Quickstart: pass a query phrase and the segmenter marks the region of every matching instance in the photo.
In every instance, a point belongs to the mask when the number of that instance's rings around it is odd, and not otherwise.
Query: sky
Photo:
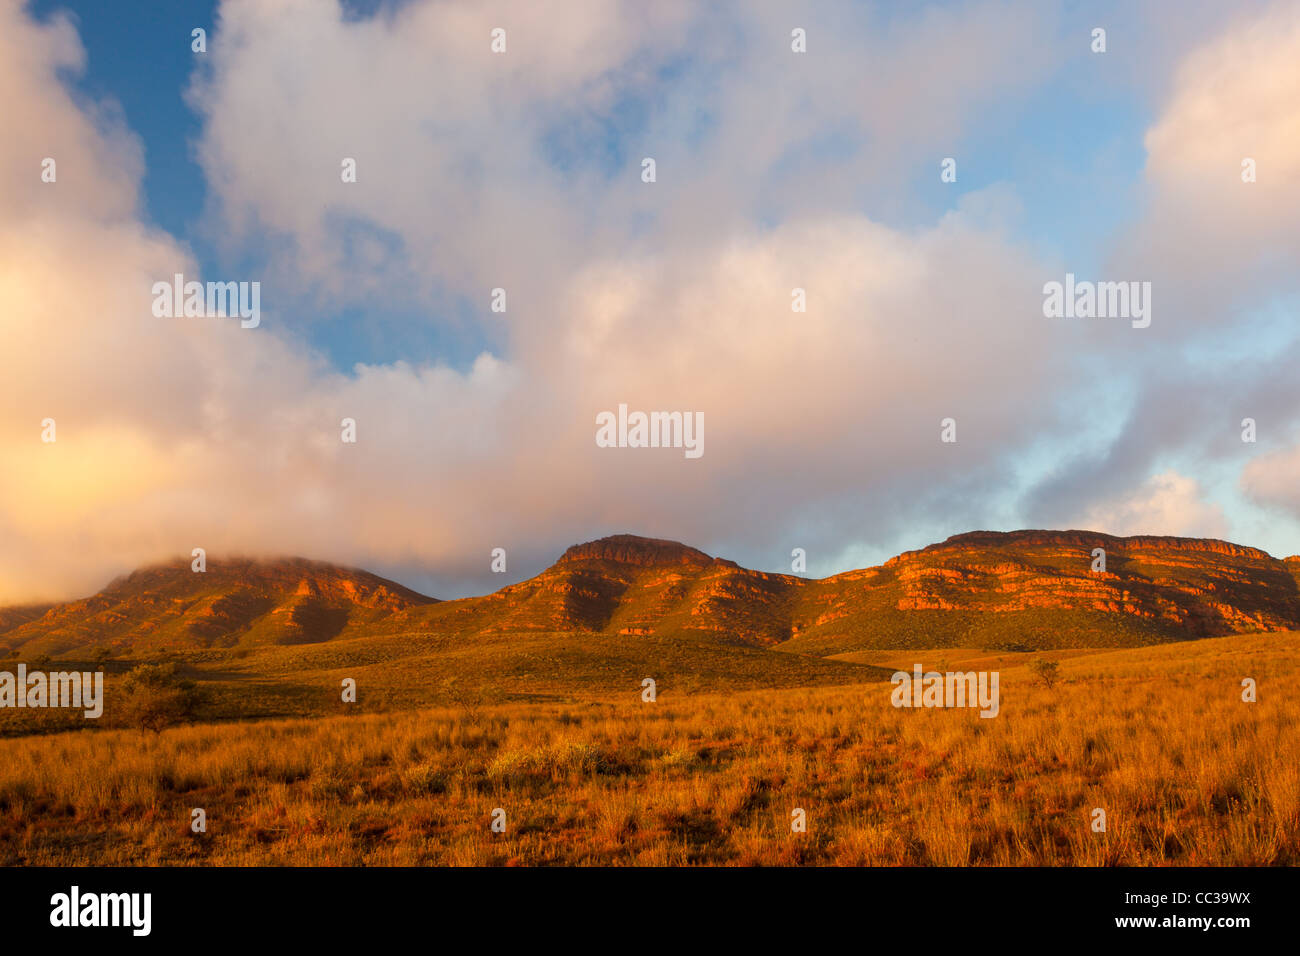
[[[295,554],[367,568],[442,598],[487,592],[538,573],[571,544],[622,531],[678,540],[762,570],[788,572],[797,547],[814,577],[860,567],[968,530],[1037,527],[1226,538],[1282,556],[1300,552],[1300,69],[1300,1],[719,3],[248,0],[117,4],[0,0],[0,603],[82,597],[141,564],[187,554]],[[258,281],[262,320],[154,315],[152,285],[177,273],[196,281]],[[619,407],[702,415],[705,452],[597,445],[596,416]],[[1082,280],[1150,283],[1150,319],[1045,316],[1044,286],[1070,273]],[[493,549],[506,550],[506,571],[491,571]]]

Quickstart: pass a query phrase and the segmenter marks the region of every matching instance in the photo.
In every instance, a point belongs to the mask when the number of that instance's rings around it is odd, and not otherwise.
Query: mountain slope
[[[53,605],[47,604],[32,604],[0,607],[0,636],[30,621],[38,619],[48,612]]]
[[[805,583],[794,577],[751,571],[678,543],[629,535],[617,535],[569,548],[556,564],[535,577],[485,596],[445,602],[418,615],[430,628],[473,633],[564,631],[643,635],[661,631],[711,637],[724,643],[770,646],[789,637],[788,605],[789,593]]]
[[[194,574],[186,561],[145,569],[117,581],[92,598],[57,606],[0,634],[0,649],[21,648],[23,655],[102,647],[129,654],[242,646],[318,643],[351,638],[418,634],[479,643],[515,636],[557,634],[673,639],[787,651],[821,657],[871,649],[965,646],[1012,649],[1132,646],[1238,633],[1300,628],[1300,557],[1280,561],[1259,550],[1216,540],[1149,536],[1122,538],[1086,531],[971,532],[888,560],[885,564],[818,580],[751,570],[676,542],[620,534],[572,547],[547,571],[486,596],[438,602],[375,575],[307,561],[212,561],[206,574]],[[1092,571],[1095,548],[1106,550],[1106,571]]]
[[[796,634],[785,648],[805,653],[828,654],[866,648],[974,645],[1015,648],[1127,646],[1247,632],[1285,630],[1300,625],[1300,589],[1289,565],[1261,551],[1217,540],[1146,536],[1124,538],[1084,531],[1019,531],[1006,533],[972,532],[891,559],[880,567],[846,573],[812,583],[795,614]],[[1093,550],[1105,549],[1106,572],[1093,572]]]
[[[313,643],[354,634],[379,621],[399,619],[404,612],[435,601],[370,573],[302,559],[260,560],[233,559],[209,561],[206,572],[194,572],[186,559],[143,569],[118,579],[90,598],[54,606],[41,616],[0,634],[0,649],[20,649],[23,654],[59,654],[75,648],[101,647],[117,653],[144,653],[242,645]]]
[[[823,656],[870,648],[959,646],[1036,647],[1129,646],[1300,626],[1299,562],[1284,563],[1259,550],[1220,541],[1169,537],[1117,537],[1085,531],[1023,531],[1006,533],[974,532],[895,557],[883,565],[816,580],[749,570],[680,544],[622,534],[571,548],[555,565],[533,578],[485,597],[446,602],[418,613],[431,629],[473,634],[539,631],[576,631],[631,635],[674,634]],[[1095,548],[1106,550],[1106,572],[1092,571]]]

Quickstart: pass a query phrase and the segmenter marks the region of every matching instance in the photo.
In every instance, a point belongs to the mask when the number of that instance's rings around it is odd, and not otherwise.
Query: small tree
[[[145,664],[136,667],[126,674],[121,685],[121,717],[125,723],[158,733],[167,727],[192,717],[200,701],[200,692],[194,682],[180,677],[175,664]]]
[[[1037,680],[1050,690],[1059,678],[1059,662],[1040,658],[1032,661],[1029,666]]]
[[[467,723],[476,723],[481,716],[485,700],[484,695],[481,690],[472,686],[458,684],[456,678],[451,678],[443,682],[444,693],[451,703],[462,711],[462,716]]]

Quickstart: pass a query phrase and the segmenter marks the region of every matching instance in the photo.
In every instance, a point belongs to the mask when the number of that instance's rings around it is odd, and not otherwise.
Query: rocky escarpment
[[[892,558],[881,567],[840,575],[815,584],[805,605],[810,613],[800,624],[800,646],[806,648],[863,644],[893,646],[920,640],[941,644],[968,643],[1099,646],[1173,640],[1300,627],[1300,592],[1292,567],[1260,550],[1217,540],[1151,536],[1121,537],[1074,530],[1061,531],[974,532]],[[1104,571],[1096,561],[1097,548],[1105,553]]]
[[[1257,549],[1216,540],[1150,536],[1121,538],[1090,531],[970,532],[891,559],[882,565],[819,579],[750,570],[681,543],[622,534],[574,545],[543,573],[485,596],[440,603],[366,572],[303,561],[210,561],[207,574],[194,574],[186,561],[137,571],[86,600],[59,605],[0,634],[0,646],[54,652],[97,645],[128,653],[265,643],[302,643],[381,633],[426,633],[465,639],[539,632],[607,634],[618,639],[652,635],[769,647],[822,656],[871,648],[968,646],[1021,648],[1129,646],[1255,631],[1300,629],[1300,557],[1278,560]],[[1105,568],[1096,563],[1097,548],[1105,552]]]
[[[1075,530],[1069,531],[972,532],[892,559],[882,565],[819,580],[749,570],[676,542],[619,535],[571,547],[555,565],[535,577],[483,598],[448,603],[428,611],[432,626],[495,633],[574,630],[622,635],[671,634],[825,654],[876,647],[970,644],[998,646],[1119,646],[1300,626],[1300,595],[1291,566],[1257,549],[1214,540],[1146,536],[1126,538]],[[1106,570],[1094,570],[1094,550],[1105,550]]]

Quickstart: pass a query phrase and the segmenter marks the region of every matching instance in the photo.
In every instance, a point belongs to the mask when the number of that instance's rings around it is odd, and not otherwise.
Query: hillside
[[[0,648],[28,655],[106,649],[119,656],[269,645],[297,645],[419,633],[477,642],[508,635],[575,634],[635,639],[653,636],[827,656],[872,649],[955,647],[1018,649],[1129,646],[1300,627],[1300,558],[1276,559],[1260,550],[1215,540],[1168,537],[1117,537],[1086,531],[970,532],[870,567],[819,580],[751,570],[677,542],[620,534],[571,547],[545,572],[485,596],[440,602],[366,572],[298,559],[268,561],[210,560],[207,573],[195,574],[186,560],[144,569],[118,580],[90,599],[0,617]],[[1106,572],[1092,572],[1092,550],[1106,549]]]
[[[415,613],[430,629],[463,634],[566,631],[629,635],[674,635],[823,656],[871,648],[981,646],[1011,649],[1128,646],[1300,627],[1300,561],[1282,562],[1259,550],[1219,541],[1170,537],[1117,537],[1085,531],[1023,531],[1006,533],[974,532],[895,557],[882,565],[818,580],[751,570],[674,542],[620,535],[571,547],[555,565],[535,577],[485,597],[446,602]],[[1093,548],[1107,550],[1106,572],[1092,572]]]
[[[53,605],[47,604],[30,604],[4,607],[0,607],[0,636],[30,621],[38,619],[44,615]]]
[[[555,565],[533,578],[486,596],[445,602],[418,615],[431,628],[462,633],[495,633],[565,631],[636,635],[670,633],[709,637],[722,643],[772,646],[790,636],[789,606],[790,595],[805,583],[797,578],[748,570],[678,543],[629,535],[617,535],[569,548]]]
[[[186,559],[139,570],[116,580],[91,598],[54,606],[41,615],[0,634],[0,649],[20,651],[23,655],[60,654],[73,650],[106,649],[115,655],[139,655],[241,645],[313,643],[356,634],[381,620],[400,620],[403,612],[435,601],[370,573],[302,559],[266,561],[236,558],[209,562],[205,573],[194,572]]]
[[[821,655],[868,648],[976,646],[1018,648],[1133,646],[1231,634],[1292,629],[1300,623],[1300,598],[1295,565],[1274,558],[1262,551],[1217,540],[1146,536],[1122,538],[1086,531],[1019,531],[1006,533],[972,532],[891,559],[880,567],[845,573],[813,583],[805,590],[794,620],[795,633],[785,649]],[[1106,549],[1106,573],[1092,572],[1093,548]]]

